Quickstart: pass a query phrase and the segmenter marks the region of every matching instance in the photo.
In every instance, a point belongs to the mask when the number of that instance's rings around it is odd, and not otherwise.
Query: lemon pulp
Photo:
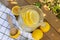
[[[20,12],[19,8],[20,10],[20,6],[14,6],[12,9],[12,13],[17,16],[19,15],[19,10]]]

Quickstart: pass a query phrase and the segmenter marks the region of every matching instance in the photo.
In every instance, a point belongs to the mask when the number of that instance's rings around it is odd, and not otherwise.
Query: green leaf
[[[60,20],[60,14],[56,15],[56,18],[57,16]]]
[[[37,5],[36,6],[41,8],[41,3],[39,2],[37,2],[33,5]]]
[[[59,10],[60,8],[59,6],[55,6],[51,9],[55,12],[57,12],[58,8]]]

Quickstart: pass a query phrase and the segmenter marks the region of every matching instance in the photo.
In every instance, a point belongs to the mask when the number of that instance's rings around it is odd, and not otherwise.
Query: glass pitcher
[[[44,16],[43,18],[43,13],[41,9],[36,7],[37,6],[32,5],[28,5],[26,6],[22,6],[20,9],[20,14],[18,18],[18,22],[20,26],[24,31],[31,32],[41,25],[43,22]],[[29,19],[30,19],[30,20],[29,21]]]

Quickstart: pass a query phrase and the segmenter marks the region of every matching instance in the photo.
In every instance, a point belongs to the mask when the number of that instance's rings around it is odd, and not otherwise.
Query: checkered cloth
[[[9,35],[10,30],[10,26],[7,19],[7,14],[11,16],[13,23],[16,27],[18,27],[17,23],[15,19],[16,19],[12,13],[11,15],[11,10],[6,7],[2,4],[0,2],[0,40],[15,40],[12,38],[10,38],[10,33]]]
[[[31,36],[31,34],[23,31],[22,30],[19,26],[14,15],[12,14],[11,10],[6,7],[2,4],[0,2],[0,40],[26,40],[28,39],[26,38],[31,38],[29,39],[28,40],[31,40],[32,37]],[[10,30],[10,26],[7,19],[7,14],[11,16],[13,24],[14,25],[20,29],[21,35],[16,39],[10,38],[10,33],[9,35]],[[23,35],[23,36],[22,37],[22,35]]]

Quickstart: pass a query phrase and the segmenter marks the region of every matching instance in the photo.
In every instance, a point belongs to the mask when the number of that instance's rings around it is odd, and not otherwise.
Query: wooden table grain
[[[47,15],[45,16],[45,20],[51,25],[51,28],[49,32],[46,33],[44,33],[44,37],[41,40],[60,40],[60,19],[57,18],[52,12],[52,11],[47,11],[44,9],[44,7],[41,8],[42,10]],[[30,4],[33,4],[34,2],[37,2],[38,0],[17,0],[19,6],[20,5],[20,6],[30,5]],[[6,0],[5,1],[0,0],[1,1],[9,8],[11,9],[12,7],[16,5],[13,5],[8,2]],[[7,5],[6,3],[8,3]],[[5,1],[6,1],[6,2]]]

